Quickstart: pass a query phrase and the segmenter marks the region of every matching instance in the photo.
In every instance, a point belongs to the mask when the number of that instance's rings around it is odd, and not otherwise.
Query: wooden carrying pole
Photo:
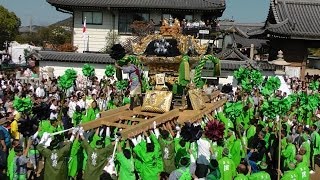
[[[278,175],[277,179],[280,180],[280,172],[281,168],[280,170],[281,160],[281,147],[282,149],[281,144],[281,117],[280,119],[278,115],[277,118],[279,124],[279,128],[278,132],[279,130],[278,139],[279,139],[278,146]]]

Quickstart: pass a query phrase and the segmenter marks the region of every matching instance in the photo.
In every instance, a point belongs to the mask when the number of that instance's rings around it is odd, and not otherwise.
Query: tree
[[[6,49],[4,48],[6,47],[2,45],[7,41],[9,41],[9,42],[15,39],[19,32],[19,28],[21,24],[21,22],[19,18],[17,17],[15,13],[11,12],[10,13],[7,9],[0,5],[0,46],[0,50]]]

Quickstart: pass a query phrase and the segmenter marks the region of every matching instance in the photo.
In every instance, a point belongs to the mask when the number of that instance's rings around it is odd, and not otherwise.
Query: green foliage
[[[11,12],[10,13],[7,9],[0,5],[0,50],[4,49],[4,47],[2,46],[5,42],[6,41],[11,42],[9,41],[13,41],[18,34],[19,32],[19,28],[21,24],[21,22],[19,18],[17,17],[15,13]]]
[[[318,90],[319,86],[319,81],[312,81],[309,85],[309,90],[310,88],[313,92],[314,91]]]
[[[263,112],[263,115],[269,118],[274,119],[279,115],[279,116],[283,116],[284,115],[291,109],[292,103],[289,98],[280,99],[276,98],[273,97],[273,98],[264,101],[261,107],[261,111]]]
[[[240,69],[234,72],[234,76],[236,79],[241,85],[242,89],[246,92],[250,92],[252,91],[254,87],[258,87],[262,84],[263,80],[263,78],[261,72],[257,70],[250,68],[241,67]]]
[[[22,113],[26,113],[31,111],[33,106],[32,99],[31,101],[30,97],[24,98],[15,97],[14,101],[13,102],[13,106],[17,111]]]
[[[111,77],[114,76],[114,75],[116,71],[117,70],[113,67],[115,66],[109,65],[107,65],[105,70],[105,74],[107,77]]]
[[[58,87],[63,90],[65,90],[63,91],[67,90],[73,86],[74,80],[75,79],[71,78],[66,74],[65,74],[61,76],[60,77],[58,80]]]
[[[95,68],[92,66],[88,64],[84,64],[83,68],[82,69],[83,75],[87,77],[93,77],[95,74]]]
[[[243,112],[243,105],[241,101],[236,102],[230,103],[231,102],[226,103],[224,109],[224,113],[226,114],[227,118],[228,118],[234,122],[238,116],[239,117]]]
[[[125,90],[128,86],[129,84],[127,80],[119,80],[121,81],[117,81],[116,84],[116,88],[121,91]]]
[[[46,43],[53,45],[54,47],[65,44],[66,43],[71,43],[72,37],[72,32],[64,29],[64,28],[57,26],[50,26],[48,27],[41,27],[37,32],[27,33],[21,34],[16,37],[15,40],[20,43],[32,43],[37,46],[45,46],[45,42]]]
[[[65,75],[69,78],[73,80],[73,81],[76,80],[77,76],[77,72],[73,69],[68,69],[65,71]]]
[[[278,89],[280,88],[281,84],[281,82],[279,78],[275,76],[270,76],[272,77],[269,77],[265,85],[262,89],[261,93],[265,96],[269,96],[273,93]]]

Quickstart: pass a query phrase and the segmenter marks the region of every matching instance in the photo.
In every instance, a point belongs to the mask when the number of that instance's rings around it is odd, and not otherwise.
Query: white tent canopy
[[[12,56],[12,62],[18,64],[25,63],[26,61],[24,55],[24,50],[27,49],[28,51],[37,50],[41,50],[41,47],[38,47],[27,44],[20,44],[15,41],[14,41],[12,42],[11,42],[10,46],[8,50],[9,50],[9,54],[13,55]],[[21,55],[21,60],[19,60],[19,58]]]

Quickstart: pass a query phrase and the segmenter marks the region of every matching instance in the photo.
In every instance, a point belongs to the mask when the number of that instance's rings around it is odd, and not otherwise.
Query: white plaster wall
[[[54,68],[54,76],[56,77],[60,76],[64,74],[65,70],[72,68],[78,72],[78,75],[83,75],[82,72],[82,68],[84,64],[84,63],[65,62],[51,61],[41,61],[39,62],[40,72],[45,71],[46,71],[47,68],[50,67]],[[89,64],[92,65],[94,68],[95,66],[95,72],[96,76],[100,79],[105,75],[105,70],[106,64]]]

